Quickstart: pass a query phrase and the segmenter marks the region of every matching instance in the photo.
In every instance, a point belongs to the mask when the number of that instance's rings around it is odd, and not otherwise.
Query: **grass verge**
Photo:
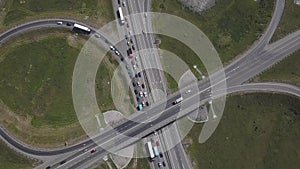
[[[25,157],[11,149],[1,140],[0,141],[0,165],[0,169],[29,169],[34,167],[37,166],[38,162],[35,160],[30,159],[26,157]]]
[[[299,143],[300,137],[299,126],[300,128],[300,100],[296,98],[284,95],[268,94],[249,94],[245,95],[237,95],[228,97],[226,107],[221,121],[217,129],[210,139],[203,144],[198,144],[198,137],[201,131],[202,125],[195,125],[185,139],[184,143],[187,148],[193,162],[196,168],[216,169],[231,168],[242,168],[246,169],[259,168],[268,168],[279,169],[283,168],[296,169],[300,165],[299,161],[300,151]]]
[[[300,27],[300,5],[296,5],[293,0],[286,0],[285,3],[285,7],[283,15],[271,41],[273,41],[273,42],[282,38],[290,33],[291,33],[299,29]]]
[[[5,4],[2,4],[4,7],[0,16],[0,20],[3,26],[0,25],[0,31],[7,29],[7,28],[26,21],[34,20],[42,18],[71,18],[79,20],[91,25],[97,27],[101,26],[110,21],[114,20],[114,16],[112,8],[112,4],[110,0],[70,0],[66,1],[56,0],[29,0],[23,1],[11,0],[7,0]]]
[[[247,0],[241,1],[233,0],[218,0],[216,6],[204,12],[200,15],[192,12],[188,9],[183,7],[180,2],[171,0],[154,0],[152,6],[152,11],[172,14],[187,20],[195,25],[205,33],[215,46],[223,63],[225,63],[231,60],[236,56],[246,50],[261,34],[270,20],[274,5],[274,1],[259,1]],[[175,49],[177,46],[172,45],[170,48]]]

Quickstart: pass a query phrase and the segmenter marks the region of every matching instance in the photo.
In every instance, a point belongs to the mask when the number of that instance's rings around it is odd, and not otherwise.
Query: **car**
[[[137,84],[133,82],[132,84],[134,88],[136,85]]]
[[[124,0],[122,3],[123,7],[126,7],[126,4]]]
[[[50,169],[51,167],[52,166],[47,166],[46,169]]]
[[[163,154],[161,153],[160,152],[160,157],[163,158]]]
[[[149,106],[149,102],[146,102],[146,106]]]
[[[132,66],[134,67],[132,68],[137,69],[137,66],[135,65]]]
[[[165,162],[163,160],[162,164],[165,168],[166,165]]]
[[[144,90],[145,86],[144,83],[143,85],[142,83],[141,86]]]
[[[68,26],[72,26],[73,24],[69,22],[67,22],[66,25]]]
[[[66,160],[64,160],[60,162],[60,165],[64,164],[65,162],[66,164]]]
[[[185,92],[187,94],[191,92],[191,89],[190,89]]]
[[[141,101],[140,100],[140,98],[138,97],[136,97],[137,102]]]
[[[135,45],[132,45],[132,49],[135,50]]]
[[[147,92],[145,92],[143,93],[144,97],[147,97]]]
[[[96,38],[100,38],[100,35],[96,34],[95,35]]]
[[[141,72],[139,72],[137,73],[138,77],[141,77]]]
[[[115,51],[115,47],[114,46],[110,46],[110,49],[113,51]]]
[[[128,35],[126,33],[125,38],[126,39],[128,39]]]
[[[129,31],[129,35],[132,35],[132,31],[130,29]]]
[[[130,41],[133,45],[133,39],[130,39]]]
[[[115,54],[119,56],[120,54],[120,52],[116,50],[115,53]]]
[[[128,41],[127,40],[127,45],[130,46],[130,42]]]
[[[137,86],[141,86],[141,84],[138,80],[137,85]]]
[[[96,152],[96,149],[95,148],[90,151],[92,153]]]
[[[135,89],[134,92],[137,96],[138,92],[137,89],[136,91]]]
[[[158,167],[161,167],[162,165],[159,161],[158,163]]]
[[[145,102],[144,101],[141,103],[143,106],[144,107],[145,106]]]
[[[143,92],[141,90],[139,93],[140,97],[143,97]]]
[[[160,145],[158,140],[157,142],[156,140],[156,145],[159,146]],[[162,156],[162,154],[159,155]]]
[[[62,25],[64,23],[60,21],[56,23],[58,24],[56,25]]]

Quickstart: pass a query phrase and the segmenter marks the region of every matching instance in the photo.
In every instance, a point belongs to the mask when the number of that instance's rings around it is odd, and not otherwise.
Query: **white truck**
[[[122,10],[121,6],[120,8],[119,6],[118,10],[121,23],[124,24],[125,23],[124,16]]]
[[[183,98],[184,97],[180,97],[174,101],[173,104],[174,105],[179,103],[182,102]]]

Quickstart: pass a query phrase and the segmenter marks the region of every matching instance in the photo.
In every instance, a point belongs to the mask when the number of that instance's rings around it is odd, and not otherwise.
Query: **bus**
[[[150,156],[151,159],[155,157],[154,154],[151,142],[147,142],[147,146]]]
[[[85,26],[75,23],[73,27],[73,30],[76,32],[86,34],[90,34],[91,33],[91,29]]]
[[[155,156],[159,156],[159,153],[158,148],[159,147],[155,146],[153,147]]]
[[[122,10],[122,9],[120,6],[118,9],[119,13],[119,17],[122,24],[126,23],[125,22],[124,17]]]

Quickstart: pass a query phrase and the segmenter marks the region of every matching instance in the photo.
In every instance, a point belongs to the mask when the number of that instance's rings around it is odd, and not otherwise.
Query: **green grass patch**
[[[37,165],[37,161],[29,159],[25,157],[11,149],[1,140],[0,141],[0,165],[0,169],[28,169],[32,168]]]
[[[291,96],[271,94],[249,94],[245,95],[237,95],[228,97],[226,107],[221,121],[216,131],[208,141],[203,144],[198,144],[198,139],[202,126],[198,124],[194,126],[186,138],[184,142],[195,165],[195,168],[215,169],[232,168],[243,168],[245,169],[262,168],[283,169],[281,168],[297,169],[300,165],[299,159],[300,153],[300,134],[299,130],[300,126],[300,100]]]
[[[77,49],[70,47],[65,39],[61,38],[48,38],[43,40],[17,46],[9,53],[5,57],[0,66],[0,96],[6,105],[7,105],[18,114],[22,116],[30,116],[32,119],[32,125],[36,127],[45,126],[59,127],[76,122],[77,120],[73,107],[71,89],[73,68],[79,52],[79,49]]]
[[[300,86],[300,50],[298,51],[290,56],[289,56],[282,61],[277,64],[271,68],[259,75],[253,78],[252,81],[259,82],[264,81],[262,82],[269,81],[289,83],[295,85]]]
[[[254,42],[263,31],[268,23],[270,21],[274,5],[274,0],[265,1],[267,0],[261,1],[245,0],[241,1],[235,0],[217,0],[217,5],[201,14],[195,14],[188,9],[183,7],[180,2],[172,0],[153,0],[152,11],[172,14],[183,18],[189,21],[195,25],[205,33],[213,43],[217,50],[223,63],[227,62],[233,59],[234,57],[243,52]],[[178,45],[174,45],[169,48],[175,49]]]
[[[108,54],[103,60],[98,69],[98,71],[96,77],[96,96],[99,108],[100,108],[101,112],[105,113],[103,112],[110,110],[116,110],[115,105],[114,105],[111,93],[111,81],[113,77],[115,71],[118,65],[118,63],[115,59],[114,56],[111,55],[111,53],[108,53]]]
[[[286,0],[285,3],[285,7],[283,15],[277,28],[275,32],[273,38],[272,36],[272,41],[275,41],[280,39],[281,38],[282,38],[290,33],[291,33],[299,29],[300,27],[300,6],[295,4],[294,1],[295,0]]]
[[[6,7],[6,14],[3,20],[3,25],[8,25],[31,17],[34,18],[37,16],[45,14],[53,14],[57,13],[57,16],[64,16],[68,17],[73,15],[73,19],[79,16],[77,15],[88,16],[92,18],[95,19],[101,18],[106,22],[113,20],[114,16],[112,10],[112,5],[111,1],[107,0],[28,0],[24,1],[14,0],[8,0]],[[53,15],[48,15],[51,16]]]

